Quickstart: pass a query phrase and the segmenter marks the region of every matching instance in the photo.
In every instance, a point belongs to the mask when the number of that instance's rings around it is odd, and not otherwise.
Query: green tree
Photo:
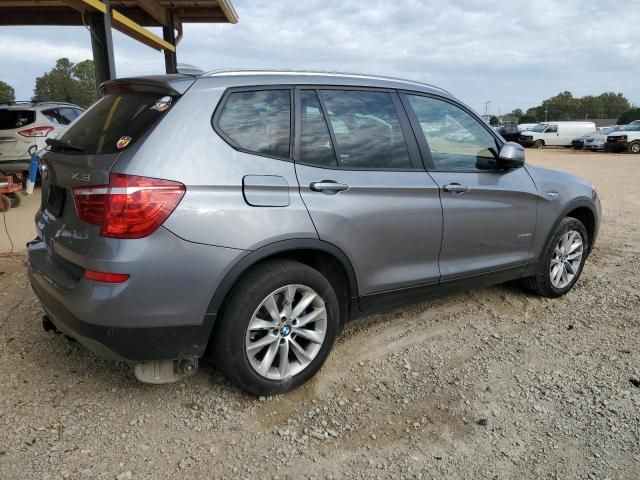
[[[0,103],[5,103],[15,101],[15,92],[13,88],[8,84],[0,80]]]
[[[600,95],[599,97],[603,103],[604,111],[604,118],[617,118],[631,108],[630,102],[626,99],[622,93],[607,92]]]
[[[578,118],[580,118],[580,104],[579,99],[574,98],[571,92],[565,91],[542,102],[542,105],[536,108],[536,117],[548,120],[568,120]]]
[[[75,103],[83,107],[87,107],[96,101],[96,92],[95,75],[94,62],[91,60],[85,60],[74,65],[72,71],[73,77],[78,81],[77,96]]]
[[[497,116],[493,115],[492,115],[489,122],[491,126],[498,126],[499,124],[499,119]]]
[[[73,103],[86,108],[96,100],[96,95],[93,70],[93,61],[88,60],[75,64],[66,58],[60,58],[56,63],[52,70],[37,78],[32,99],[42,101],[59,101]]]
[[[581,118],[589,119],[598,118],[604,118],[606,117],[603,100],[601,96],[585,96],[580,99],[581,109]]]
[[[537,120],[535,116],[528,114],[526,114],[524,115],[518,119],[518,124],[533,123],[537,123]]]
[[[618,119],[617,123],[620,125],[624,125],[636,120],[640,120],[640,108],[632,108],[623,113]]]

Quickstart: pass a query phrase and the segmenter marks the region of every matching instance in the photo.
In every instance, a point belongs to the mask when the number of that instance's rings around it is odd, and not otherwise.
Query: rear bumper
[[[173,256],[166,255],[158,248],[141,248],[140,257],[127,262],[126,246],[119,252],[125,261],[112,264],[111,269],[103,265],[99,271],[131,271],[131,278],[122,284],[105,284],[83,278],[84,268],[97,268],[91,265],[74,265],[57,257],[56,250],[38,238],[28,244],[29,277],[33,289],[50,319],[61,332],[75,339],[89,350],[102,357],[132,363],[156,360],[170,360],[201,357],[206,349],[216,316],[214,312],[207,312],[207,307],[222,277],[233,264],[236,257],[242,251],[193,244],[179,245],[185,242],[162,228],[147,239],[157,236],[153,241],[173,250]],[[176,274],[176,265],[181,271]]]
[[[26,159],[4,159],[0,156],[0,170],[6,172],[7,174],[14,173],[19,173],[30,170],[30,158]]]
[[[32,287],[42,304],[44,311],[60,332],[76,340],[90,351],[103,358],[131,363],[154,360],[169,360],[201,357],[206,347],[215,315],[209,316],[201,326],[154,327],[134,328],[110,327],[84,322],[76,317],[47,289],[44,276],[30,268],[30,278]]]

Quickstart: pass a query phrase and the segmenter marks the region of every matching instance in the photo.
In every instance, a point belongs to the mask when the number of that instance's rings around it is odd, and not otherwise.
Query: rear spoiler
[[[179,96],[184,94],[195,81],[198,76],[183,74],[171,74],[169,75],[162,75],[126,78],[107,81],[101,84],[99,88],[101,94],[105,95],[124,92],[141,92],[156,93],[166,95]]]

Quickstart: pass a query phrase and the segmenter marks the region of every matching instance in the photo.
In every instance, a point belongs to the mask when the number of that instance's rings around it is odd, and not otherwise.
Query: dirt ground
[[[201,368],[194,377],[177,384],[158,386],[139,384],[125,366],[101,360],[63,338],[41,330],[41,309],[29,286],[22,258],[0,258],[0,479],[324,478],[585,479],[640,479],[640,349],[640,157],[559,150],[527,151],[528,161],[582,175],[595,182],[603,203],[603,223],[597,245],[576,287],[564,299],[540,299],[511,284],[459,294],[350,323],[323,369],[307,386],[285,396],[255,399],[232,387],[210,367]],[[34,235],[31,225],[37,201],[8,214],[9,226],[21,246]]]

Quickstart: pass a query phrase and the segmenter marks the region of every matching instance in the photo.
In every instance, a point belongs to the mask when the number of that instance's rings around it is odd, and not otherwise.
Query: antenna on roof
[[[177,66],[177,72],[181,74],[201,75],[205,73],[203,70],[195,66],[189,64],[183,63],[178,63]]]

